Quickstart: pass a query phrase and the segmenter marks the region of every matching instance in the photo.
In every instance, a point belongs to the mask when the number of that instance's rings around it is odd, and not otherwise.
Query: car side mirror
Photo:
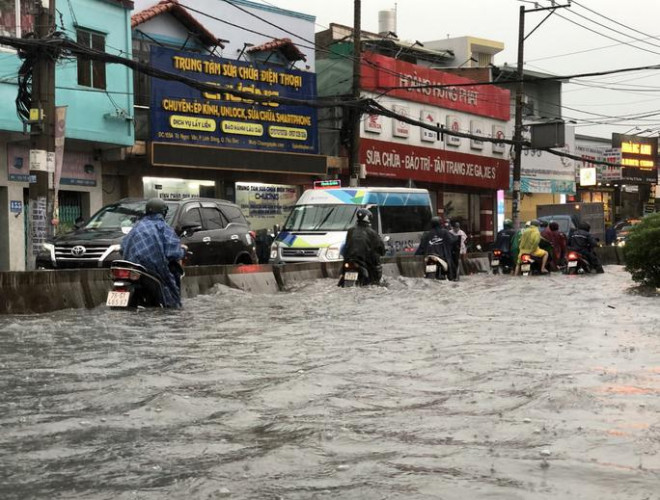
[[[80,217],[76,219],[74,223],[74,227],[75,229],[79,229],[83,227],[85,224],[84,218]]]

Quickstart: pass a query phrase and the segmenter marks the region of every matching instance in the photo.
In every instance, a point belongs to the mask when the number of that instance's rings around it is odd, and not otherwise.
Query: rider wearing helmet
[[[164,217],[167,213],[168,209],[164,201],[158,198],[153,198],[147,201],[145,209],[145,216],[141,218],[124,238],[121,243],[121,251],[124,259],[144,266],[147,270],[160,278],[163,283],[165,307],[181,307],[180,290],[180,274],[170,270],[170,263],[174,263],[182,259],[185,253],[180,240],[172,228],[165,222]]]
[[[356,225],[348,230],[345,244],[343,252],[344,257],[344,261],[354,261],[364,266],[369,273],[371,283],[378,283],[382,275],[382,270],[380,262],[381,256],[385,254],[385,248],[383,242],[377,232],[370,227],[371,217],[371,212],[364,208],[359,208],[356,213]]]
[[[541,266],[541,274],[547,274],[548,272],[546,266],[548,258],[548,252],[540,248],[539,246],[541,242],[541,235],[539,230],[540,224],[539,220],[533,219],[530,223],[528,227],[524,230],[520,238],[519,247],[519,252],[515,274],[519,274],[520,270],[520,257],[524,254],[528,254],[538,258],[542,259]]]
[[[445,227],[439,217],[433,217],[431,220],[431,228],[423,234],[415,255],[436,255],[445,261],[448,265],[447,276],[449,280],[457,280],[457,273],[456,273],[460,248],[460,238],[455,235]]]
[[[497,233],[493,249],[500,250],[501,254],[500,260],[503,266],[509,268],[513,268],[514,264],[513,253],[512,254],[513,241],[517,231],[513,227],[513,221],[510,219],[505,219],[503,223],[503,229]]]
[[[568,243],[568,248],[579,253],[588,260],[597,273],[603,273],[604,271],[602,266],[595,252],[595,248],[598,246],[598,242],[594,236],[590,233],[590,226],[587,222],[583,221],[578,224],[578,229],[570,236]]]

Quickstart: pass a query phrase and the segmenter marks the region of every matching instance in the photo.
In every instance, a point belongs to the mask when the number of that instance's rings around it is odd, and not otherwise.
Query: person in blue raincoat
[[[180,286],[180,274],[172,272],[170,264],[179,261],[184,257],[185,253],[180,240],[172,228],[165,222],[164,218],[167,212],[167,206],[163,200],[158,198],[151,198],[146,205],[145,216],[139,220],[127,235],[122,239],[121,250],[124,259],[144,266],[148,270],[162,279],[164,291],[164,307],[181,307]]]

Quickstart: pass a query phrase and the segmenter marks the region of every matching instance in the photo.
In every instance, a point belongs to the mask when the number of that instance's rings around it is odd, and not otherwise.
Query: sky
[[[655,65],[660,63],[660,0],[573,0],[570,7],[559,9],[534,31],[530,33],[546,16],[548,12],[529,12],[524,15],[527,37],[524,47],[525,69],[566,76]],[[503,42],[506,48],[494,58],[495,65],[516,65],[520,6],[534,10],[534,3],[515,0],[362,0],[362,29],[378,32],[378,11],[397,7],[397,34],[401,40],[431,41],[448,37],[473,36]],[[576,134],[610,138],[612,132],[652,135],[660,132],[660,69],[573,79],[563,90],[563,115],[565,120],[577,120]],[[331,22],[353,26],[353,0],[251,0],[257,2],[316,16],[316,32],[326,29]],[[540,7],[550,6],[550,0],[537,0]],[[554,2],[565,6],[567,0]]]

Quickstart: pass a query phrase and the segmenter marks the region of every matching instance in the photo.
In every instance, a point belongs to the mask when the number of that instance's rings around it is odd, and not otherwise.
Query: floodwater
[[[475,275],[454,283],[392,277],[387,287],[339,290],[331,280],[319,280],[278,295],[255,295],[219,286],[212,294],[187,300],[181,311],[147,311],[71,310],[45,315],[0,317],[0,498],[7,499],[484,499],[660,499],[660,298],[631,293],[632,281],[621,267],[609,266],[605,275],[515,278],[506,276]]]

